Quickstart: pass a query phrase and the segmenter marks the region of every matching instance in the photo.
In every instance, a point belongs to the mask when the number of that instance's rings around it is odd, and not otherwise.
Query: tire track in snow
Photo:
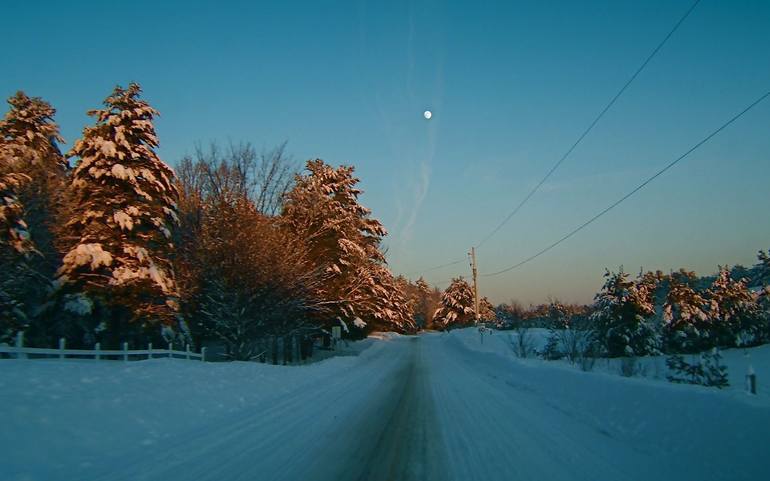
[[[428,481],[434,480],[443,481],[447,479],[445,468],[445,455],[443,451],[430,388],[430,377],[423,355],[421,337],[413,337],[408,341],[410,345],[410,360],[404,372],[403,383],[393,409],[380,434],[362,473],[354,480],[359,481],[409,481],[413,480]]]

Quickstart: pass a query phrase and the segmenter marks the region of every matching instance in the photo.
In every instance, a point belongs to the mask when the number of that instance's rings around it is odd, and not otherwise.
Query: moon
[[[426,110],[423,114],[424,118],[430,120],[432,116],[432,112],[430,110]]]

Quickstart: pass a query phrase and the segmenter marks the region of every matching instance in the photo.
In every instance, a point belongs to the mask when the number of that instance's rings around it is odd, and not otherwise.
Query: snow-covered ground
[[[746,375],[750,367],[756,374],[759,381],[757,385],[757,396],[770,404],[770,344],[746,349],[728,349],[720,351],[722,358],[722,364],[726,365],[730,386],[723,391],[745,394]],[[516,358],[512,343],[516,341],[517,331],[492,331],[492,334],[484,337],[484,345],[480,342],[479,333],[471,329],[464,329],[456,334],[476,350],[495,353],[502,356]],[[636,357],[633,377],[665,382],[668,371],[666,365],[666,356]],[[595,372],[621,375],[621,365],[624,359],[617,358],[613,359],[598,359],[591,369]],[[547,329],[533,328],[528,331],[534,348],[539,351],[545,346],[549,333]],[[579,367],[572,365],[566,360],[548,361],[551,365],[560,365],[574,369]],[[696,362],[696,356],[684,355],[686,362]],[[524,360],[518,359],[519,362],[530,362],[539,363],[544,361],[537,359]]]
[[[480,342],[477,330],[470,329],[418,336],[377,336],[359,356],[338,357],[307,366],[275,366],[246,363],[205,363],[163,359],[134,362],[0,360],[0,408],[5,422],[0,434],[0,480],[327,480],[366,479],[507,480],[511,479],[660,480],[763,479],[767,474],[767,439],[770,434],[770,398],[762,383],[770,369],[770,350],[766,347],[751,350],[752,362],[759,378],[760,396],[748,396],[738,387],[727,390],[672,384],[652,378],[623,378],[612,371],[583,372],[565,363],[515,358],[505,332],[496,332]],[[727,365],[745,358],[742,352],[725,354]],[[740,366],[733,370],[743,386]]]

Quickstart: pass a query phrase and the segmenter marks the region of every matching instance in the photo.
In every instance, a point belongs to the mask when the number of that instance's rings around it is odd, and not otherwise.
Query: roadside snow
[[[744,480],[762,479],[767,476],[767,439],[770,434],[770,402],[766,395],[750,396],[737,387],[727,391],[642,378],[627,378],[605,372],[584,372],[566,363],[516,358],[506,343],[506,333],[496,332],[480,343],[478,331],[467,329],[440,335],[447,349],[435,350],[437,361],[446,367],[432,378],[437,388],[445,391],[436,398],[441,423],[459,425],[444,432],[448,452],[457,452],[469,440],[481,440],[484,452],[471,464],[482,468],[471,469],[466,461],[450,458],[454,466],[450,471],[465,473],[459,479],[496,479],[645,480]],[[767,373],[767,347],[753,350],[754,368]],[[453,395],[452,385],[463,385],[463,396]]]
[[[379,333],[355,345],[368,347],[357,356],[337,357],[315,364],[295,367],[242,363],[210,363],[162,359],[125,363],[117,361],[0,360],[0,412],[6,414],[0,436],[0,479],[15,481],[89,481],[302,480],[499,481],[536,479],[582,481],[662,480],[752,480],[767,477],[767,439],[770,434],[770,402],[765,389],[757,397],[742,393],[741,366],[735,367],[736,387],[726,390],[675,384],[648,378],[625,378],[609,371],[583,372],[567,363],[515,358],[505,331],[485,335],[483,345],[477,329],[409,336]],[[750,350],[761,388],[769,368],[770,350],[766,347]],[[729,364],[743,359],[741,351],[724,355]]]
[[[139,446],[163,446],[168,440],[197,426],[208,424],[248,408],[278,404],[304,390],[311,394],[317,385],[333,382],[335,377],[357,365],[358,358],[347,355],[304,366],[277,366],[246,362],[214,363],[180,360],[158,359],[131,362],[80,360],[0,360],[0,410],[3,414],[3,427],[0,431],[0,450],[3,460],[0,467],[0,480],[24,480],[85,479],[73,474],[98,464],[108,455],[113,456]],[[372,340],[365,340],[344,352],[351,354],[371,344]]]
[[[730,386],[722,391],[740,394],[745,394],[745,377],[751,365],[757,375],[757,398],[770,405],[770,344],[751,348],[738,348],[721,350],[722,362],[727,367]],[[509,330],[503,331],[487,331],[482,345],[478,330],[471,328],[452,331],[450,335],[457,338],[466,346],[477,351],[493,353],[525,363],[546,363],[553,366],[560,366],[578,370],[578,366],[573,366],[567,360],[545,361],[538,359],[518,359],[513,349],[512,342],[516,340],[516,331]],[[666,356],[647,356],[636,358],[636,373],[632,378],[668,383],[666,376],[668,372],[666,365]],[[607,359],[597,359],[592,372],[612,374],[620,376],[622,358]],[[534,348],[540,352],[546,344],[549,333],[547,329],[534,328],[529,331]],[[689,362],[694,356],[685,355],[685,360]]]

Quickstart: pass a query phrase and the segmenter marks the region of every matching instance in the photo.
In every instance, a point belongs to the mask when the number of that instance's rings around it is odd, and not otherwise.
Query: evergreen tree
[[[472,288],[461,276],[452,280],[451,284],[447,288],[442,295],[440,304],[433,317],[433,323],[436,328],[447,329],[471,325],[475,322],[474,299]]]
[[[41,315],[51,290],[53,277],[62,260],[55,246],[56,232],[61,215],[62,197],[68,165],[58,148],[57,143],[62,141],[58,127],[53,120],[55,110],[45,101],[36,97],[29,97],[21,91],[7,100],[10,108],[0,123],[0,175],[11,175],[13,187],[13,197],[23,208],[23,214],[26,230],[35,243],[35,254],[26,256],[24,274],[16,271],[18,285],[13,290],[14,302],[21,306],[27,319],[38,324],[45,322]]]
[[[557,300],[551,300],[548,305],[548,309],[549,329],[556,330],[565,329],[569,327],[570,315],[568,308],[563,304]]]
[[[759,288],[756,294],[756,302],[760,312],[760,321],[764,328],[763,340],[767,341],[770,340],[770,251],[759,251],[758,257],[759,263],[755,268],[757,272],[756,278],[752,284]]]
[[[416,325],[421,328],[425,328],[431,319],[435,310],[435,305],[431,305],[431,295],[432,291],[428,283],[421,277],[412,285],[412,298],[414,313],[414,317]]]
[[[0,342],[10,342],[18,331],[25,329],[29,324],[28,309],[24,302],[25,296],[24,290],[30,281],[34,281],[34,274],[29,264],[30,257],[37,254],[29,233],[27,224],[23,217],[24,209],[16,193],[30,179],[26,175],[10,173],[0,175]]]
[[[137,84],[132,83],[125,89],[118,86],[104,102],[105,108],[88,112],[96,119],[96,124],[85,129],[69,155],[79,157],[71,184],[73,202],[72,215],[66,225],[69,245],[57,278],[65,297],[65,309],[91,321],[79,326],[86,337],[74,340],[89,343],[99,338],[117,340],[134,336],[158,335],[161,325],[174,326],[177,321],[177,293],[171,261],[173,251],[172,232],[178,221],[176,210],[177,191],[173,181],[174,173],[155,153],[158,142],[153,124],[157,111],[139,97],[141,90]]]
[[[608,271],[604,274],[606,279],[601,292],[596,295],[592,319],[595,323],[598,337],[610,357],[627,356],[640,356],[658,353],[660,341],[652,319],[655,312],[653,300],[656,284],[651,282],[651,278],[642,276],[637,282],[630,280],[622,268],[616,273]]]
[[[371,217],[371,211],[359,203],[358,198],[361,192],[356,186],[359,181],[354,175],[354,167],[341,166],[336,169],[318,159],[306,162],[307,175],[296,175],[294,188],[288,193],[281,218],[291,231],[308,242],[311,259],[315,259],[318,269],[324,273],[325,279],[316,295],[325,300],[321,323],[327,326],[336,323],[338,318],[349,324],[372,327],[384,324],[396,330],[412,330],[415,324],[402,317],[409,311],[403,292],[398,292],[394,278],[387,269],[379,244],[387,232],[379,221]]]
[[[740,346],[755,345],[762,341],[766,330],[759,307],[747,286],[747,279],[733,279],[727,267],[720,267],[719,273],[706,293],[706,297],[709,309],[710,326],[706,333],[701,333],[708,336],[716,346]]]
[[[561,334],[563,330],[569,329],[570,325],[570,316],[567,307],[557,300],[551,300],[548,305],[547,309],[548,329],[548,336],[544,347],[540,354],[545,360],[556,360],[561,359],[564,355],[564,347],[561,342],[563,337]]]
[[[709,338],[710,322],[706,299],[693,287],[698,280],[694,272],[681,269],[668,277],[669,289],[663,307],[664,332],[668,349],[672,352],[696,352],[713,345],[714,340]]]
[[[371,273],[367,272],[362,274],[359,278],[367,280],[360,296],[356,310],[359,316],[354,324],[361,329],[364,322],[368,325],[364,332],[375,330],[390,330],[394,329],[401,332],[413,332],[417,327],[414,320],[414,307],[404,287],[390,272],[383,264],[373,264]]]
[[[481,297],[479,300],[480,319],[485,322],[488,322],[493,324],[497,324],[497,315],[494,307],[487,297]]]
[[[760,250],[758,253],[758,263],[755,267],[756,275],[756,285],[761,286],[766,286],[770,285],[770,250],[766,251]]]

